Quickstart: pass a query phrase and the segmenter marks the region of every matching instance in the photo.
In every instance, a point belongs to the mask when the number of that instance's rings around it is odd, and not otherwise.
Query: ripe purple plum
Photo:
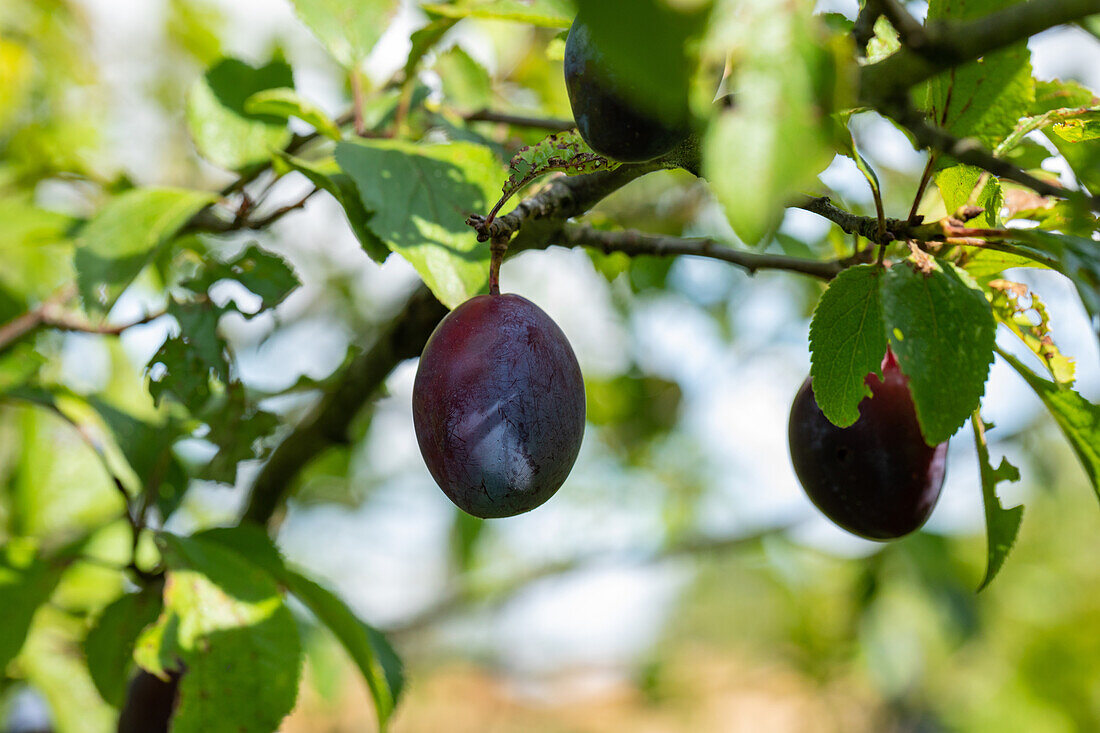
[[[530,301],[516,294],[477,296],[462,304],[442,320],[427,342],[418,367],[413,390],[414,425],[421,453],[432,475],[447,496],[466,513],[483,518],[509,517],[535,509],[555,494],[565,480],[579,453],[585,422],[585,398],[583,381],[577,359],[563,332],[547,314]]]
[[[872,393],[859,404],[860,419],[846,429],[835,426],[825,417],[815,400],[808,377],[794,399],[789,422],[789,447],[796,474],[810,500],[839,527],[864,538],[881,541],[899,538],[918,529],[927,520],[939,497],[945,476],[947,441],[931,448],[922,438],[907,380],[890,350],[883,362],[883,379],[869,373],[865,381]]]

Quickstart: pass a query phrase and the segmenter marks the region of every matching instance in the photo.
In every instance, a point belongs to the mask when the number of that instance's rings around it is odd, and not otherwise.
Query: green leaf
[[[382,36],[400,5],[400,0],[291,0],[298,15],[339,63],[349,69],[359,66]]]
[[[43,300],[72,278],[72,242],[68,236],[77,221],[71,217],[37,207],[28,197],[0,198],[0,255],[3,266],[0,270],[0,284],[13,295]]]
[[[543,27],[564,29],[570,27],[576,12],[576,4],[571,0],[459,0],[451,3],[423,3],[420,8],[431,14],[442,17],[459,19],[468,17],[521,22]]]
[[[224,59],[208,70],[192,87],[187,101],[186,116],[192,137],[200,153],[215,165],[232,170],[239,170],[270,159],[272,150],[284,147],[292,139],[285,118],[266,114],[256,114],[246,111],[246,100],[264,90],[294,87],[291,67],[283,60],[274,60],[262,67],[256,68],[236,59]]]
[[[1069,165],[1078,181],[1094,194],[1100,194],[1100,140],[1095,139],[1071,142],[1050,130],[1045,130],[1046,136],[1054,145]],[[1076,82],[1055,80],[1048,82],[1038,82],[1036,89],[1036,101],[1031,111],[1032,114],[1040,114],[1060,108],[1088,108],[1100,106],[1100,98],[1089,89]]]
[[[196,276],[182,283],[186,287],[205,296],[211,286],[222,280],[233,280],[262,298],[261,310],[275,307],[283,301],[300,283],[292,268],[282,257],[264,250],[253,243],[243,252],[228,262],[207,259]]]
[[[79,238],[75,258],[79,287],[86,307],[103,312],[109,311],[119,296],[141,271],[198,211],[215,200],[214,196],[206,192],[161,188],[141,188],[128,191],[111,200],[83,229]]]
[[[1099,499],[1100,497],[1100,406],[1092,403],[1070,388],[1041,378],[1011,355],[998,348],[997,353],[1016,369],[1042,400],[1075,451]]]
[[[965,252],[959,263],[976,281],[983,282],[994,277],[1009,268],[1022,267],[1049,269],[1047,264],[1037,261],[1032,257],[1025,253],[1008,252],[982,247]]]
[[[916,260],[900,261],[889,269],[883,283],[883,307],[887,333],[902,370],[907,377],[923,435],[928,445],[936,445],[949,439],[979,405],[992,359],[996,326],[988,300],[967,275],[950,264],[924,256]]]
[[[987,531],[987,570],[977,592],[987,587],[1002,567],[1017,538],[1025,507],[1021,505],[1006,509],[1002,506],[996,492],[997,484],[1004,481],[1018,481],[1020,477],[1019,471],[1004,458],[996,469],[992,467],[985,432],[985,427],[979,411],[975,411],[971,419],[978,456]]]
[[[117,708],[123,704],[132,663],[134,647],[143,630],[157,620],[162,608],[161,584],[151,584],[138,593],[126,593],[104,609],[84,640],[84,650],[92,680],[105,701]]]
[[[828,419],[838,427],[847,427],[858,420],[860,402],[872,393],[864,382],[868,374],[875,373],[881,377],[881,365],[887,346],[880,289],[885,274],[882,268],[872,265],[863,265],[846,269],[831,282],[815,309],[810,328],[811,374],[815,401]]]
[[[1053,341],[1046,308],[1039,296],[1022,284],[1001,280],[996,280],[989,283],[992,307],[996,318],[1018,337],[1040,360],[1057,383],[1069,386],[1074,382],[1075,368],[1073,360],[1063,355]]]
[[[489,148],[467,143],[420,145],[397,141],[372,141],[359,143],[344,142],[337,145],[336,161],[357,185],[364,209],[375,212],[368,225],[389,247],[410,262],[439,300],[451,309],[486,289],[488,279],[489,245],[480,242],[465,220],[472,214],[486,211],[500,179],[500,167]]]
[[[329,628],[345,648],[362,673],[373,698],[380,725],[384,729],[405,684],[400,660],[383,635],[357,618],[354,614],[336,595],[287,566],[262,528],[254,525],[242,525],[237,527],[209,530],[195,537],[204,541],[216,542],[232,549],[274,577],[311,610],[318,619]]]
[[[959,164],[940,170],[936,175],[935,180],[944,202],[946,212],[950,215],[970,203],[971,197],[983,176],[983,171],[973,166]],[[986,175],[984,184],[974,201],[975,205],[982,207],[984,211],[981,215],[969,221],[967,225],[980,228],[995,228],[1000,226],[1000,211],[1003,204],[1003,196],[1000,183],[995,177]]]
[[[277,117],[285,120],[294,116],[312,126],[319,133],[334,140],[339,140],[341,136],[340,130],[334,121],[317,105],[301,97],[295,89],[287,87],[281,87],[258,92],[245,99],[244,110],[247,114]]]
[[[449,103],[470,111],[475,111],[489,106],[492,101],[492,82],[487,70],[459,46],[454,46],[436,57],[434,69],[441,79],[444,97]]]
[[[163,533],[157,536],[169,569],[164,595],[165,609],[158,624],[161,646],[177,651],[186,670],[180,682],[179,706],[172,723],[173,733],[238,733],[242,731],[276,730],[295,704],[301,665],[301,650],[297,625],[281,596],[275,581],[265,572],[225,546],[199,537],[185,538]],[[156,637],[157,631],[143,635],[143,642]],[[141,652],[139,662],[153,656],[146,651]]]
[[[937,124],[958,137],[974,137],[987,147],[993,148],[1013,131],[1018,119],[1027,114],[1035,99],[1035,83],[1031,73],[1030,56],[1026,43],[1019,43],[938,75],[929,81],[923,107]],[[929,21],[970,19],[1001,9],[1004,4],[1003,0],[930,0],[928,14]]]
[[[786,205],[795,195],[819,188],[817,176],[834,158],[832,113],[839,102],[832,95],[835,86],[825,80],[847,80],[850,70],[841,65],[850,61],[850,53],[843,53],[840,47],[826,46],[818,39],[816,21],[803,4],[798,12],[775,12],[774,3],[755,0],[739,5],[737,17],[717,26],[727,30],[712,43],[742,49],[735,81],[738,92],[736,106],[713,118],[702,144],[702,169],[736,233],[745,243],[756,244],[778,225]]]
[[[364,208],[358,189],[350,177],[341,171],[334,158],[329,157],[318,161],[308,161],[278,152],[276,161],[305,176],[315,185],[331,194],[342,207],[351,228],[366,253],[376,262],[384,262],[390,253],[388,246],[367,226],[371,213]]]
[[[897,32],[886,17],[880,15],[873,27],[874,35],[869,42],[866,49],[867,63],[874,63],[882,60],[896,52],[901,48],[901,43]]]
[[[65,564],[57,559],[49,559],[40,555],[35,544],[31,540],[14,539],[0,547],[0,606],[3,610],[4,621],[0,626],[0,673],[19,652],[23,645],[37,609],[49,599],[60,580]]]
[[[1013,237],[1054,258],[1057,269],[1072,280],[1087,311],[1094,321],[1094,325],[1100,334],[1100,244],[1089,238],[1065,234],[1060,234],[1034,229],[1013,231]]]

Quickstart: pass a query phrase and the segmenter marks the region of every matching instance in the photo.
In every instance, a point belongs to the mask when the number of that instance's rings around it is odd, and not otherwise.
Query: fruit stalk
[[[504,257],[507,251],[510,237],[509,235],[497,236],[491,240],[490,249],[491,256],[490,263],[489,286],[489,294],[495,296],[500,294],[499,281],[499,274],[501,265]]]

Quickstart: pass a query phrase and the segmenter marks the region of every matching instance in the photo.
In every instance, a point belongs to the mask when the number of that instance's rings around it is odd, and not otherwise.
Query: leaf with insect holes
[[[892,265],[884,278],[882,294],[886,331],[903,372],[907,377],[922,433],[928,445],[936,445],[949,439],[979,405],[992,360],[996,326],[988,299],[967,274],[951,264],[923,255]]]
[[[1100,110],[1094,108],[1082,111],[1078,114],[1064,118],[1053,125],[1053,132],[1063,139],[1069,142],[1078,142],[1100,138]]]
[[[1100,333],[1100,246],[1091,238],[1062,234],[1034,229],[1013,230],[1013,238],[1025,243],[1029,249],[1038,250],[1038,256],[1052,259],[1051,266],[1069,278],[1076,286],[1082,302],[1093,321],[1098,333]]]
[[[880,289],[884,274],[882,268],[872,265],[862,265],[846,269],[831,282],[815,309],[810,328],[811,374],[815,400],[829,421],[840,427],[846,427],[858,421],[860,401],[871,394],[864,380],[872,372],[881,376],[881,363],[887,348]]]
[[[987,587],[1002,567],[1017,538],[1023,515],[1024,507],[1020,505],[1006,509],[1001,504],[996,492],[996,484],[1006,481],[1017,482],[1020,477],[1019,470],[1004,458],[996,469],[992,465],[986,438],[986,425],[982,422],[979,410],[971,416],[978,456],[987,531],[987,567],[985,575],[977,590],[980,591]]]
[[[1025,285],[1004,280],[993,280],[988,284],[995,317],[1019,338],[1040,360],[1057,383],[1072,386],[1075,376],[1075,366],[1073,360],[1063,355],[1052,340],[1048,314],[1045,305],[1040,298]]]
[[[1100,406],[1092,403],[1071,388],[1041,378],[1010,354],[998,349],[997,353],[1017,371],[1040,397],[1076,453],[1099,499],[1100,497]]]
[[[502,188],[503,196],[494,209],[498,210],[508,199],[538,177],[554,171],[560,171],[569,176],[617,169],[620,164],[603,157],[593,151],[575,129],[550,135],[535,145],[522,147],[509,162],[509,175]]]

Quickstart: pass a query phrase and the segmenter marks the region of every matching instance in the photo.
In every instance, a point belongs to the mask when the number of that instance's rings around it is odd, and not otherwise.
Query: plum
[[[578,131],[587,144],[597,153],[620,162],[641,162],[653,159],[670,151],[690,134],[690,120],[686,105],[682,114],[675,119],[663,119],[661,115],[638,109],[637,99],[644,98],[645,91],[626,81],[610,67],[605,56],[593,43],[589,27],[579,15],[572,25],[567,38],[564,60],[564,73],[567,90]]]
[[[564,482],[578,456],[585,424],[585,394],[579,364],[563,332],[549,316],[529,300],[514,294],[475,296],[444,317],[427,342],[418,367],[413,390],[414,425],[421,453],[433,477],[448,497],[465,512],[481,518],[508,517],[535,509],[549,499]]]
[[[865,381],[872,393],[859,404],[860,419],[846,429],[835,426],[825,417],[815,400],[808,377],[794,399],[789,422],[789,447],[796,474],[810,500],[835,523],[850,532],[871,540],[893,540],[918,529],[928,518],[940,494],[945,476],[947,441],[931,448],[922,438],[907,380],[890,350],[882,364],[883,379],[869,373]]]

